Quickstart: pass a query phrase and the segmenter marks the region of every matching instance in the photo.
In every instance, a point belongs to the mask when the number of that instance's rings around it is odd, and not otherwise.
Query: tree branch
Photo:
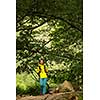
[[[51,39],[45,43],[44,44],[42,47],[43,47],[53,40],[55,40],[53,38]],[[70,27],[65,30],[66,31],[67,31],[72,27]]]
[[[43,22],[37,26],[33,27],[29,27],[29,26],[25,28],[18,29],[16,30],[17,32],[23,30],[23,31],[26,30],[32,30],[37,28],[41,26],[47,22],[51,20],[49,18],[48,20]]]
[[[42,17],[48,18],[48,17],[52,19],[58,19],[63,21],[67,23],[73,28],[77,29],[78,31],[83,32],[83,30],[82,30],[76,26],[68,20],[66,20],[63,18],[58,16],[50,15],[45,15],[41,13],[37,12],[33,13],[37,16]]]
[[[60,17],[56,17],[54,18],[62,20],[67,23],[71,26],[71,27],[76,29],[80,31],[81,32],[83,32],[83,30],[81,30],[81,29],[77,27],[69,21],[64,19]]]

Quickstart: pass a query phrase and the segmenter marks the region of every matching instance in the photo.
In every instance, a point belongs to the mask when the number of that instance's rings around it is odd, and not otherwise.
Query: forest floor
[[[51,94],[48,94],[36,96],[16,96],[16,100],[79,100],[77,95],[74,93],[55,93]]]

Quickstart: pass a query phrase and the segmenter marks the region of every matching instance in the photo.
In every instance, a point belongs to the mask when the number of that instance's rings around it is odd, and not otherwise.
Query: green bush
[[[23,95],[23,94],[34,95],[38,95],[40,92],[40,86],[38,81],[37,83],[37,81],[32,79],[31,74],[27,74],[25,71],[24,73],[18,74],[16,76],[16,94]]]

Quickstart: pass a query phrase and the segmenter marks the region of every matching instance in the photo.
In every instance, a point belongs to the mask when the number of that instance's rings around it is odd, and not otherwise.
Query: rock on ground
[[[17,97],[16,100],[78,100],[78,97],[72,93],[73,94],[60,93],[56,93],[52,94],[48,94],[41,96],[31,96],[19,97],[21,98]]]

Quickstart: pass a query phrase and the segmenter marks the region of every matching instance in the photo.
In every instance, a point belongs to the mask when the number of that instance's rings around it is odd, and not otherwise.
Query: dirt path
[[[78,98],[75,94],[69,93],[54,93],[52,94],[48,94],[41,96],[31,96],[19,97],[17,96],[16,100],[78,100]]]

